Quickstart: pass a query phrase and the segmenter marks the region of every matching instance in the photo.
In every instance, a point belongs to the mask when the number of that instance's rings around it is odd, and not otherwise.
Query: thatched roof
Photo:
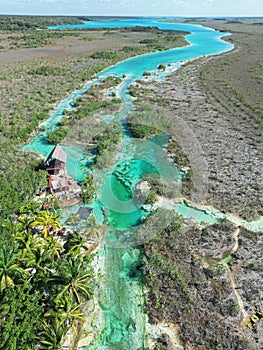
[[[79,219],[82,220],[86,220],[92,212],[93,210],[92,208],[82,207],[80,207],[77,213],[79,215]]]
[[[67,155],[60,145],[56,145],[55,147],[49,155],[46,161],[47,161],[51,159],[55,159],[60,161],[64,163],[66,163]]]

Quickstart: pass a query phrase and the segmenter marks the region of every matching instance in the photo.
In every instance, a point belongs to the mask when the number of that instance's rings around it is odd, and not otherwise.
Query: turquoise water
[[[108,232],[105,242],[118,242],[118,235],[122,238],[129,235],[130,230],[140,224],[148,214],[143,205],[144,203],[135,196],[136,184],[147,175],[156,175],[176,187],[180,182],[180,170],[167,160],[162,146],[167,142],[167,135],[163,134],[151,140],[133,140],[125,130],[125,122],[123,128],[122,151],[117,154],[114,167],[104,173],[94,169],[94,175],[98,181],[97,190],[97,201],[92,205],[96,208],[97,217],[102,214],[98,208],[103,207],[108,210]],[[219,39],[229,33],[220,33],[215,30],[196,25],[186,24],[167,23],[154,20],[125,20],[121,21],[113,21],[87,22],[82,25],[67,25],[49,28],[55,29],[73,28],[109,28],[131,26],[156,26],[161,29],[180,30],[191,32],[186,38],[190,44],[186,47],[148,54],[129,59],[115,65],[98,74],[96,79],[85,86],[81,90],[77,90],[63,100],[44,124],[46,131],[40,133],[24,148],[34,150],[46,157],[54,147],[46,142],[46,132],[55,128],[62,117],[64,109],[72,108],[71,103],[79,97],[100,79],[112,75],[127,75],[118,92],[123,101],[123,109],[115,117],[118,121],[123,121],[128,112],[132,109],[132,101],[128,93],[128,87],[137,79],[143,78],[143,71],[152,71],[156,79],[162,79],[167,72],[162,73],[158,71],[159,64],[171,65],[169,71],[178,68],[182,63],[200,56],[216,54],[232,49],[232,45]],[[145,334],[146,316],[144,310],[143,287],[141,283],[138,267],[141,257],[140,248],[128,246],[117,249],[106,245],[101,254],[103,258],[103,278],[97,292],[97,297],[104,316],[104,327],[99,337],[82,349],[96,350],[109,349],[115,350],[122,349],[142,350],[147,347],[147,338]],[[71,142],[63,146],[68,156],[67,164],[68,174],[80,182],[92,161],[92,156],[84,149]],[[177,211],[187,218],[194,218],[198,222],[212,222],[214,218],[202,211],[188,207],[184,204],[178,204]],[[78,206],[64,210],[64,215],[78,210]]]
[[[46,158],[50,154],[54,147],[55,146],[49,144],[46,139],[47,133],[57,128],[59,123],[63,117],[63,110],[72,110],[73,108],[71,104],[73,102],[83,95],[88,89],[94,85],[96,85],[99,80],[94,78],[94,81],[86,83],[83,88],[79,90],[76,90],[62,100],[57,106],[54,111],[48,119],[44,122],[39,125],[45,128],[45,130],[38,133],[36,137],[32,139],[30,143],[29,143],[22,148],[25,150],[32,150],[39,153]],[[83,181],[86,171],[86,165],[91,163],[92,154],[86,154],[86,147],[82,147],[79,145],[73,144],[68,145],[62,145],[62,147],[67,154],[67,170],[69,175],[78,181]]]
[[[189,41],[190,45],[186,47],[148,54],[129,59],[105,70],[96,76],[99,78],[87,83],[81,90],[76,90],[71,94],[61,101],[47,121],[41,124],[47,129],[43,132],[41,132],[23,149],[31,149],[41,154],[46,157],[52,150],[54,146],[47,144],[46,137],[47,132],[56,128],[63,115],[64,109],[72,109],[71,103],[81,96],[92,86],[98,83],[99,79],[112,75],[122,76],[124,73],[127,77],[121,87],[119,93],[124,103],[124,107],[117,119],[123,118],[132,107],[132,101],[128,93],[128,87],[137,79],[142,78],[144,71],[154,71],[157,75],[157,79],[167,74],[158,72],[158,67],[161,62],[166,65],[171,64],[175,69],[184,62],[200,56],[215,54],[231,49],[232,45],[219,38],[229,34],[215,31],[215,30],[197,25],[172,23],[167,23],[154,20],[123,20],[121,21],[99,21],[87,22],[82,25],[68,25],[49,27],[53,29],[78,28],[110,28],[132,26],[155,26],[160,29],[181,30],[191,32],[186,38]],[[67,168],[70,175],[74,178],[79,181],[83,180],[85,171],[83,164],[90,162],[90,157],[83,154],[83,150],[79,149],[75,144],[68,147],[63,147],[68,156]]]
[[[220,53],[229,50],[234,47],[231,44],[221,40],[220,38],[230,34],[228,33],[218,32],[213,29],[197,25],[173,23],[168,23],[155,20],[123,20],[119,21],[98,21],[86,22],[82,25],[69,25],[50,27],[51,29],[80,28],[105,28],[130,27],[138,26],[157,27],[163,30],[176,30],[190,32],[186,37],[190,45],[186,47],[173,49],[165,51],[157,52],[144,55],[129,59],[105,70],[97,76],[104,77],[113,74],[121,77],[123,74],[134,77],[134,79],[138,79],[142,77],[144,71],[156,71],[160,63],[161,64],[173,64],[173,65],[193,59],[197,57]]]
[[[104,327],[98,340],[83,349],[94,350],[122,350],[127,349],[140,350],[144,349],[146,317],[144,310],[144,297],[140,273],[138,272],[137,265],[141,258],[141,251],[137,248],[123,248],[119,249],[107,247],[103,250],[104,259],[104,279],[98,291],[100,306],[103,312],[104,318]]]

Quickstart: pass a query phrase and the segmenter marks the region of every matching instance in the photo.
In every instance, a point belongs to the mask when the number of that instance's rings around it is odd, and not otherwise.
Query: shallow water
[[[136,184],[148,175],[157,174],[163,179],[176,186],[180,183],[180,170],[166,159],[163,146],[166,142],[165,134],[161,135],[153,140],[133,140],[123,128],[122,151],[117,154],[117,160],[113,168],[106,172],[94,172],[98,180],[98,200],[93,204],[97,218],[103,220],[100,207],[108,208],[108,236],[105,243],[118,240],[116,233],[129,234],[129,229],[140,224],[142,220],[148,213],[143,206],[144,203],[135,196]],[[103,276],[101,280],[102,286],[98,287],[97,297],[104,315],[105,326],[100,335],[93,343],[83,348],[91,350],[114,349],[122,349],[143,350],[148,342],[145,333],[146,316],[144,310],[144,303],[143,288],[137,266],[140,262],[141,254],[139,247],[133,248],[129,246],[117,249],[106,245],[101,253],[103,257]],[[142,78],[145,71],[149,71],[155,73],[151,78],[161,79],[172,70],[178,68],[182,63],[200,56],[216,54],[232,49],[232,45],[219,39],[229,33],[220,33],[212,29],[196,25],[186,24],[166,23],[153,20],[125,20],[115,21],[87,22],[83,25],[58,26],[54,28],[78,28],[82,27],[91,28],[105,27],[109,28],[141,25],[146,26],[156,26],[161,29],[182,30],[192,32],[185,37],[189,42],[188,46],[171,50],[147,54],[126,60],[101,72],[93,82],[89,82],[83,89],[76,91],[62,101],[45,124],[48,130],[55,128],[62,117],[62,113],[65,108],[71,108],[70,104],[85,92],[101,78],[113,75],[121,76],[125,74],[126,78],[118,91],[118,95],[122,98],[124,106],[121,112],[114,117],[118,120],[123,120],[132,107],[132,101],[127,90],[130,84],[136,80]],[[68,156],[67,165],[68,173],[78,181],[82,180],[92,161],[92,156],[74,144],[63,147]],[[184,202],[176,205],[179,214],[186,218],[190,218],[199,223],[205,222],[211,224],[217,221],[222,216],[189,207]],[[54,147],[47,144],[45,137],[47,132],[42,132],[24,148],[35,150],[46,157]],[[64,216],[77,212],[79,204],[74,207],[63,210]],[[164,74],[158,71],[159,64],[171,65]]]
[[[130,349],[139,350],[144,349],[146,316],[144,312],[144,298],[141,277],[138,273],[136,267],[140,259],[141,253],[139,249],[135,248],[124,248],[120,249],[105,247],[104,253],[104,283],[99,293],[99,302],[104,314],[104,328],[99,339],[89,346],[82,349],[97,350],[108,349],[117,350]]]

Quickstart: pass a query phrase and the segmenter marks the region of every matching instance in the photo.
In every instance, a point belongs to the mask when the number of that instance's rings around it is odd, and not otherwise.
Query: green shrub
[[[61,141],[65,138],[69,131],[69,129],[65,127],[60,127],[52,131],[47,134],[47,141],[52,144],[56,144],[61,143]]]
[[[158,71],[159,70],[165,71],[166,70],[166,66],[162,64],[161,63],[158,67]]]
[[[117,54],[115,52],[109,51],[98,51],[94,53],[91,56],[91,58],[96,59],[113,59],[117,58]]]

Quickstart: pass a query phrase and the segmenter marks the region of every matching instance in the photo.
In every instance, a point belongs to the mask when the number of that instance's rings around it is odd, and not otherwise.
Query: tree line
[[[73,230],[67,230],[61,227],[58,216],[52,207],[48,209],[44,209],[39,205],[33,202],[21,207],[15,220],[11,219],[0,222],[0,349],[10,350],[27,349],[59,349],[69,329],[74,332],[77,326],[85,320],[85,303],[93,296],[93,278],[91,247],[89,242],[97,240],[99,233],[98,225],[93,217],[86,223],[85,231],[81,234]]]

